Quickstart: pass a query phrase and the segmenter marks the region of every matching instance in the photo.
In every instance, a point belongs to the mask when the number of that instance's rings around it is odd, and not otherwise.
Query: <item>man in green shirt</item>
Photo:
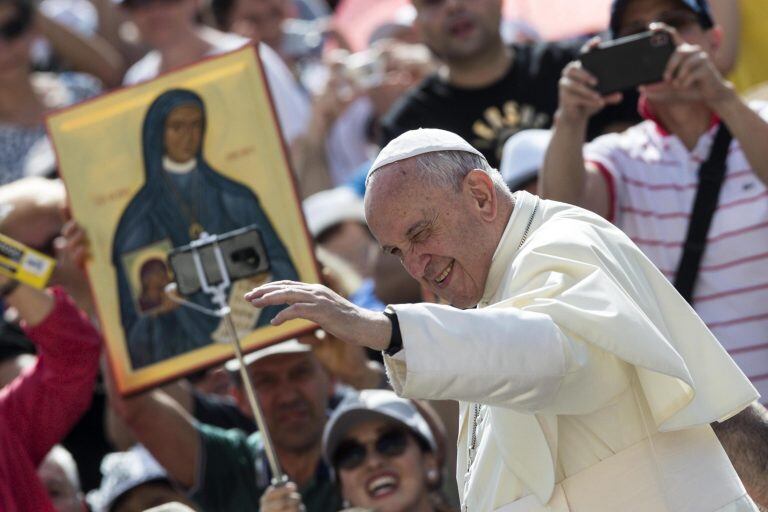
[[[320,455],[322,434],[326,421],[329,404],[334,395],[334,383],[307,345],[291,340],[247,355],[245,361],[251,374],[266,421],[282,467],[292,482],[296,483],[307,511],[335,511],[341,508],[340,496]],[[205,424],[196,424],[199,436],[201,462],[192,497],[205,510],[217,511],[258,510],[259,500],[272,479],[260,432],[248,435],[238,430],[225,430]],[[227,369],[235,380],[235,395],[243,413],[253,417],[245,399],[237,361],[229,361]]]

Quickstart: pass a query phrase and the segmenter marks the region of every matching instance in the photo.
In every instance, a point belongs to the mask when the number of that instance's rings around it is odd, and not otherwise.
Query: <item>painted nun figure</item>
[[[188,90],[172,89],[158,96],[148,110],[143,124],[142,142],[145,171],[145,183],[128,205],[121,218],[116,232],[111,258],[117,271],[121,318],[133,367],[140,368],[209,344],[220,320],[166,300],[147,312],[138,297],[145,293],[147,284],[161,285],[163,277],[151,279],[142,268],[139,287],[143,290],[132,290],[130,278],[132,270],[126,263],[136,255],[148,250],[168,249],[188,244],[202,233],[221,234],[252,224],[259,225],[269,260],[272,280],[297,279],[298,275],[287,251],[253,192],[247,187],[220,174],[207,163],[202,150],[206,125],[204,103],[198,95]],[[261,311],[254,327],[267,325],[280,308],[269,307]],[[187,299],[209,308],[215,307],[204,293],[198,292]]]

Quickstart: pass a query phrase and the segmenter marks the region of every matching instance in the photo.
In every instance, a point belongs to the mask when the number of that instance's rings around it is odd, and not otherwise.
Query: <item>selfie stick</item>
[[[236,357],[239,363],[240,375],[246,392],[247,398],[252,410],[263,441],[264,448],[272,474],[272,485],[277,486],[285,484],[288,480],[281,468],[260,406],[257,400],[253,384],[245,363],[239,337],[231,315],[231,309],[228,304],[226,291],[231,282],[217,236],[203,232],[199,238],[190,243],[193,259],[202,291],[210,296],[212,300],[220,309],[213,311],[192,302],[176,297],[169,293],[169,297],[175,301],[198,311],[221,318],[224,322],[231,337]],[[199,250],[205,246],[212,246],[221,277],[221,282],[215,285],[210,285],[205,274]],[[176,288],[174,282],[168,289]]]

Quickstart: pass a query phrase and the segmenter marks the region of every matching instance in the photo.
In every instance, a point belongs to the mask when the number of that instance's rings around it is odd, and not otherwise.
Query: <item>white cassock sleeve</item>
[[[395,306],[404,340],[404,349],[394,356],[385,358],[391,382],[396,392],[406,397],[468,401],[512,408],[522,412],[583,413],[601,405],[624,389],[628,383],[626,367],[614,356],[562,331],[548,315],[505,306],[504,301],[486,309],[462,310],[443,305],[421,304]]]

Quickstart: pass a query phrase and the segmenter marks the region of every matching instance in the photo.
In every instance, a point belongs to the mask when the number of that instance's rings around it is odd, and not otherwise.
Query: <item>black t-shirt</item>
[[[492,167],[498,167],[504,143],[507,138],[521,130],[533,128],[550,128],[558,101],[558,84],[563,68],[577,57],[583,41],[573,41],[526,44],[513,44],[514,58],[509,70],[500,80],[486,87],[468,89],[451,86],[434,73],[400,99],[381,121],[382,136],[381,147],[407,130],[419,128],[439,128],[457,133],[483,153]],[[599,134],[602,126],[629,116],[628,122],[633,123],[639,120],[635,107],[610,109],[604,113],[590,125],[590,136]]]

